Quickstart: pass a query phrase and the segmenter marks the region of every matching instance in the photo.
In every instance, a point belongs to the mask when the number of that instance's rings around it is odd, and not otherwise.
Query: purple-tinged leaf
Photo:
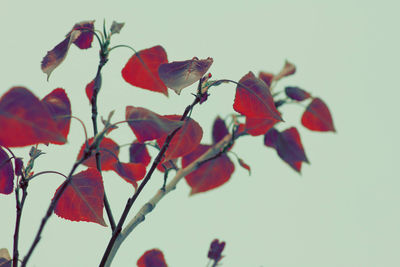
[[[225,121],[223,120],[218,116],[215,120],[213,126],[212,132],[213,142],[214,144],[217,143],[225,137],[229,132],[225,124]]]
[[[165,116],[161,116],[147,109],[138,107],[128,106],[126,108],[126,119],[128,122],[128,124],[136,136],[139,142],[143,142],[161,138],[167,135],[176,129],[182,126],[184,122],[166,118]]]
[[[301,89],[298,87],[286,87],[285,90],[286,95],[290,98],[297,101],[302,101],[309,98],[311,96],[310,93],[306,92],[305,90]]]
[[[14,172],[12,163],[10,158],[6,152],[4,151],[2,147],[0,147],[0,193],[3,194],[8,194],[12,193],[14,185],[13,181],[14,179]]]
[[[314,98],[310,104],[307,107],[302,116],[301,121],[303,125],[310,130],[315,131],[319,131],[324,132],[329,131],[336,132],[333,122],[332,116],[326,104],[319,98]]]
[[[200,60],[196,57],[192,58],[194,59],[183,61],[177,61],[160,65],[158,70],[159,76],[166,86],[173,90],[179,95],[182,89],[187,87],[200,80],[208,70],[213,63],[213,59],[209,57],[208,59]]]

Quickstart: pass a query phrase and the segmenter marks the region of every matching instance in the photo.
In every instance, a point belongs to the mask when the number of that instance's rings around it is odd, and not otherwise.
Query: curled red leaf
[[[107,226],[103,218],[103,212],[104,204],[103,206],[104,188],[102,178],[100,173],[94,168],[90,168],[77,174],[73,175],[71,181],[59,199],[55,207],[54,211],[58,216],[71,221],[84,221],[97,223],[103,226]],[[57,190],[55,194],[60,190],[61,185]]]
[[[203,135],[202,127],[194,120],[188,117],[184,122],[183,126],[177,132],[172,139],[164,155],[164,161],[169,161],[167,160],[178,158],[187,154],[194,150],[200,143]],[[181,116],[177,115],[167,115],[163,117],[171,120],[180,121]],[[165,143],[166,136],[156,140],[160,148]]]
[[[14,172],[12,163],[10,158],[3,148],[1,146],[0,149],[0,193],[3,194],[8,194],[12,193],[14,185],[13,180],[14,182]]]
[[[125,66],[122,70],[122,75],[126,82],[134,86],[144,89],[152,91],[161,93],[168,96],[168,91],[162,80],[160,78],[158,73],[158,69],[161,64],[168,62],[167,55],[163,47],[161,46],[155,46],[150,48],[140,51],[132,56],[128,61]]]
[[[126,108],[126,119],[128,122],[128,124],[136,136],[139,142],[143,142],[156,139],[162,138],[183,125],[183,122],[167,118],[168,117],[161,116],[147,109],[138,107],[128,106]]]
[[[76,23],[73,28],[66,36],[68,39],[68,37],[72,32],[73,31],[78,31],[79,35],[73,42],[78,48],[82,49],[86,49],[90,48],[93,40],[94,35],[93,30],[94,32],[94,20],[92,21],[83,21],[79,23]]]
[[[307,107],[302,116],[301,121],[304,126],[310,130],[315,131],[319,131],[323,132],[328,131],[336,132],[333,122],[332,116],[326,104],[319,98],[314,98],[310,104]]]
[[[27,89],[22,87],[13,87],[0,98],[0,123],[1,127],[0,136],[0,145],[8,147],[19,147],[42,143],[64,144],[66,140],[64,136],[66,128],[63,123],[59,124],[64,126],[59,127],[65,131],[58,131],[58,126],[47,106],[43,103]]]
[[[137,264],[138,267],[167,267],[167,263],[166,262],[163,254],[160,250],[156,249],[152,249],[147,251],[138,259]]]
[[[229,180],[231,176],[234,171],[234,165],[229,158],[229,157],[224,154],[214,159],[203,163],[196,169],[184,178],[191,188],[192,189],[190,195],[197,194],[195,193],[205,192],[218,187],[224,184]],[[209,145],[198,145],[194,151],[187,155],[182,158],[182,167],[184,168],[203,154],[212,147]]]
[[[47,81],[54,69],[58,67],[63,61],[66,57],[69,49],[72,43],[81,49],[85,49],[90,48],[93,39],[94,21],[84,21],[74,25],[73,29],[66,35],[66,38],[57,45],[51,50],[47,52],[41,63],[41,68],[43,72],[47,74]]]
[[[166,86],[172,89],[179,95],[182,89],[183,89],[200,80],[208,70],[213,63],[213,59],[209,57],[206,59],[200,60],[196,57],[192,58],[194,59],[183,61],[178,61],[167,63],[161,65],[158,70],[159,76]]]

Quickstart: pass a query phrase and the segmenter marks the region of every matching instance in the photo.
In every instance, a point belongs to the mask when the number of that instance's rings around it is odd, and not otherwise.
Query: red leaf
[[[161,65],[158,70],[159,76],[166,86],[172,89],[179,95],[182,89],[187,87],[196,82],[199,81],[208,70],[213,62],[213,59],[209,57],[209,58],[203,60],[199,60],[196,56],[190,60],[182,61],[178,61],[167,63]]]
[[[277,81],[284,77],[294,74],[296,72],[296,68],[295,65],[286,60],[285,63],[285,64],[281,71],[275,76],[274,76],[273,80]]]
[[[65,58],[67,54],[71,44],[79,37],[80,33],[79,31],[72,31],[64,40],[57,45],[51,50],[47,52],[46,56],[43,59],[41,63],[41,68],[43,72],[47,74],[47,80],[49,80],[49,78],[53,70],[59,66],[63,61]]]
[[[248,170],[250,176],[251,173],[251,169],[250,166],[243,161],[243,159],[239,158],[238,157],[238,162],[240,165],[242,167],[247,170]]]
[[[302,162],[309,162],[305,154],[301,141],[299,133],[295,127],[292,127],[280,133],[275,129],[271,129],[265,136],[264,143],[268,146],[275,148],[280,158],[291,166],[295,170],[300,173],[301,167]]]
[[[263,135],[264,134],[274,126],[278,121],[274,119],[266,118],[260,118],[246,117],[246,122],[245,126],[246,128],[246,132],[253,136]]]
[[[75,175],[74,174],[71,181],[61,196],[55,207],[54,211],[58,216],[71,221],[84,221],[97,223],[103,226],[107,226],[103,218],[103,207],[104,188],[101,174],[94,168],[90,168]],[[56,190],[56,195],[61,186]]]
[[[217,143],[225,137],[229,132],[225,124],[224,120],[223,120],[218,116],[215,120],[213,126],[212,132],[213,142],[214,144]]]
[[[228,181],[234,171],[234,165],[229,158],[229,157],[224,154],[223,155],[215,159],[206,162],[202,164],[194,171],[189,174],[185,178],[188,184],[192,189],[190,195],[197,194],[195,193],[205,192],[218,187],[222,185]],[[187,155],[182,158],[182,167],[184,168],[203,154],[212,147],[209,145],[199,145],[193,152]]]
[[[43,72],[47,74],[47,80],[48,80],[52,71],[56,68],[62,63],[65,58],[72,43],[73,43],[82,49],[86,49],[90,47],[93,39],[93,31],[86,31],[82,28],[86,28],[90,30],[94,30],[93,21],[86,21],[75,24],[72,30],[67,34],[65,39],[57,45],[51,50],[47,52],[41,63],[41,68]]]
[[[261,72],[260,72],[258,77],[267,84],[267,85],[269,88],[273,80],[274,76],[275,75],[271,73]]]
[[[157,249],[153,249],[147,251],[141,256],[137,262],[137,266],[140,267],[167,267],[166,261],[165,261],[163,253],[159,250]]]
[[[138,141],[142,143],[146,141],[162,138],[183,125],[183,122],[170,119],[153,112],[147,109],[138,107],[128,106],[126,108],[126,119],[128,122],[128,124],[136,136]]]
[[[13,185],[14,176],[14,172],[12,163],[10,158],[6,152],[0,147],[0,193],[3,194],[8,194],[12,193],[14,184]]]
[[[118,162],[119,148],[118,144],[113,141],[112,139],[104,137],[101,142],[99,146],[100,157],[101,167],[102,170],[114,170],[114,164]],[[86,166],[94,168],[97,168],[95,155],[94,151],[91,156],[86,160],[82,163]],[[82,157],[86,148],[86,144],[83,144],[78,155],[77,159],[83,158]],[[88,142],[90,146],[93,142],[94,138],[89,138]]]
[[[85,89],[87,97],[88,98],[90,103],[91,103],[92,95],[93,97],[94,86],[95,80],[92,80],[91,82],[87,84]]]
[[[137,187],[137,183],[136,182],[144,178],[144,177],[146,173],[146,167],[144,164],[140,163],[126,163],[116,162],[113,166],[113,170],[121,177],[127,182],[131,184],[136,188]]]
[[[52,116],[52,117],[56,124],[57,129],[63,136],[66,140],[68,135],[70,127],[71,115],[71,105],[67,95],[66,96],[65,90],[61,88],[57,88],[45,97],[40,101],[48,108],[49,112]]]
[[[314,98],[308,106],[302,116],[301,121],[304,126],[309,129],[313,131],[329,131],[336,132],[331,114],[326,104],[319,98]]]
[[[77,39],[73,41],[74,44],[81,49],[87,49],[91,47],[91,42],[92,44],[94,33],[93,35],[94,27],[94,20],[92,21],[85,21],[75,24],[73,28],[66,36],[67,38],[74,30],[76,31],[80,31],[80,33]]]
[[[48,109],[42,102],[27,89],[22,87],[13,87],[0,98],[0,123],[1,127],[0,136],[0,145],[8,147],[19,147],[42,143],[64,144],[66,141],[62,133],[58,131],[57,126]]]
[[[167,161],[171,159],[178,158],[187,154],[194,150],[200,143],[203,135],[203,132],[201,127],[197,122],[190,118],[187,118],[182,126],[174,136],[169,144],[169,146],[164,155],[164,161]],[[168,115],[163,117],[173,120],[179,121],[182,116],[176,115]],[[166,136],[156,140],[160,148],[165,143]]]
[[[136,141],[132,143],[129,149],[129,156],[130,160],[129,161],[133,163],[141,163],[145,165],[146,167],[150,163],[151,159],[145,144],[137,141]]]
[[[152,91],[162,93],[168,97],[168,92],[167,88],[162,81],[159,76],[158,71],[159,66],[164,63],[168,63],[167,55],[163,47],[159,46],[155,46],[148,49],[142,50],[132,56],[126,64],[122,71],[122,75],[126,82],[130,83],[131,85]]]
[[[298,87],[286,87],[285,90],[286,95],[290,98],[297,101],[302,101],[309,98],[311,96],[310,93],[306,92],[306,91],[301,89]]]
[[[238,85],[236,89],[236,93],[233,107],[235,111],[236,111],[248,117],[259,118],[263,118],[274,119],[277,121],[282,121],[281,117],[274,104],[272,96],[266,84],[262,81],[254,76],[255,75],[251,72],[248,73],[238,82],[246,87]]]

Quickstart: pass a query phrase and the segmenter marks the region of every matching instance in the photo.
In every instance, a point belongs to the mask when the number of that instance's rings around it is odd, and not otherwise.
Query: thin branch
[[[122,243],[131,233],[139,224],[145,220],[145,216],[151,212],[162,198],[176,188],[176,186],[181,179],[195,170],[199,167],[199,163],[205,161],[209,158],[212,158],[216,155],[225,147],[230,143],[232,139],[232,135],[228,134],[220,141],[212,147],[190,164],[184,168],[177,171],[173,179],[166,185],[165,190],[158,190],[154,196],[145,204],[141,208],[134,217],[126,226],[121,232],[118,236],[116,240],[113,248],[108,258],[108,260],[104,266],[109,267],[118,250]]]
[[[27,196],[27,191],[28,183],[25,179],[23,175],[22,174],[21,180],[19,186],[17,186],[15,190],[16,204],[16,219],[14,235],[13,242],[13,267],[17,267],[18,265],[19,254],[18,247],[19,235],[20,225],[23,207]],[[22,197],[20,201],[19,189],[22,189]]]
[[[100,60],[97,71],[96,76],[94,80],[93,94],[91,99],[92,111],[92,120],[94,137],[98,134],[97,119],[98,112],[97,109],[97,96],[99,91],[101,87],[101,81],[102,77],[101,74],[101,70],[108,60],[107,57],[107,53],[102,51],[108,48],[102,47],[100,55]],[[110,224],[112,232],[116,228],[115,222],[110,206],[106,193],[106,191],[104,191],[103,201]],[[96,152],[95,156],[97,169],[101,174],[101,161],[99,149],[99,144],[96,147]]]
[[[178,127],[178,128],[168,135],[163,145],[155,159],[151,167],[147,173],[145,177],[132,197],[128,199],[127,203],[116,228],[110,240],[104,253],[101,261],[99,266],[102,267],[107,263],[107,260],[116,240],[120,234],[123,225],[128,215],[130,210],[138,197],[150,179],[153,173],[157,166],[161,161],[165,153],[168,148],[169,144],[174,136],[180,129],[182,127]],[[192,104],[186,107],[185,111],[181,117],[180,121],[184,121],[187,117],[190,112],[193,108],[196,105],[200,102],[202,95],[198,94]]]

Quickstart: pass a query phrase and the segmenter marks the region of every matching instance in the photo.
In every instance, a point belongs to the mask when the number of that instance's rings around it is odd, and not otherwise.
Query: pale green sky
[[[16,84],[25,86],[41,98],[57,87],[65,88],[71,100],[73,113],[90,125],[90,111],[83,87],[95,76],[98,46],[83,52],[73,47],[67,58],[48,81],[40,69],[41,58],[60,41],[76,22],[95,19],[98,29],[104,17],[109,24],[114,20],[126,22],[121,34],[113,39],[114,44],[130,44],[138,50],[160,44],[167,50],[169,60],[213,57],[214,63],[210,70],[215,78],[227,78],[238,80],[249,71],[279,71],[286,58],[297,65],[297,74],[286,79],[278,86],[297,85],[324,99],[332,111],[338,134],[313,133],[300,126],[300,132],[307,155],[312,164],[303,166],[303,174],[299,176],[277,157],[276,152],[263,146],[261,137],[239,140],[234,149],[252,168],[252,176],[238,166],[231,180],[224,187],[188,198],[189,188],[183,181],[175,191],[164,199],[120,249],[113,266],[133,266],[145,250],[159,247],[163,252],[170,267],[206,266],[208,245],[215,237],[227,242],[222,266],[235,267],[363,267],[400,266],[398,252],[400,245],[400,177],[397,167],[399,156],[399,88],[397,79],[400,59],[399,15],[400,4],[395,1],[207,1],[20,1],[1,0],[0,5],[1,40],[0,45],[0,95]],[[53,215],[44,232],[43,239],[31,259],[30,266],[44,267],[97,266],[110,235],[110,230],[95,224],[68,222]],[[116,119],[123,119],[126,105],[142,106],[163,114],[180,114],[191,99],[189,87],[178,98],[171,90],[169,100],[162,95],[134,88],[122,79],[120,71],[132,53],[122,49],[114,52],[103,72],[103,87],[99,96],[100,114],[104,116],[116,108]],[[29,187],[29,194],[23,216],[21,235],[21,254],[25,255],[47,206],[62,178],[49,175],[36,180]],[[53,169],[64,173],[69,171],[84,139],[79,123],[73,122],[68,146],[42,148],[48,153],[37,162],[36,171]],[[215,88],[208,102],[195,110],[193,116],[204,128],[204,142],[209,142],[212,120],[217,114],[224,116],[231,113],[235,87],[227,85]],[[15,216],[15,197],[0,195],[2,218],[0,222],[0,246],[12,250],[12,238]],[[105,173],[105,185],[113,210],[119,215],[133,189],[112,173]],[[299,124],[302,109],[296,105],[284,110],[285,128]],[[140,198],[140,207],[162,183],[162,175],[156,174]],[[134,136],[127,127],[122,127],[110,136],[122,144],[133,140]],[[15,152],[24,157],[28,150],[20,149]],[[120,153],[128,158],[126,149]]]

